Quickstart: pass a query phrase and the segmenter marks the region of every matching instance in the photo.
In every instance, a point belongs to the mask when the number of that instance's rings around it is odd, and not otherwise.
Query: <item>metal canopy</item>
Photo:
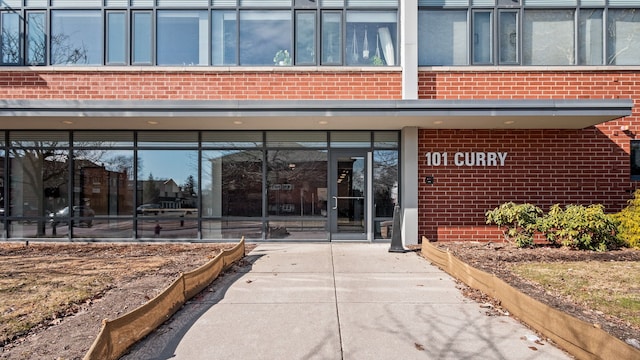
[[[169,130],[207,130],[211,129],[240,130],[324,130],[328,129],[349,130],[386,130],[414,127],[433,129],[581,129],[630,115],[633,107],[632,99],[609,99],[551,100],[359,100],[351,101],[329,100],[293,100],[271,101],[253,100],[239,101],[177,100],[157,101],[27,100],[0,100],[0,123],[3,129],[31,129],[144,130],[148,129]]]

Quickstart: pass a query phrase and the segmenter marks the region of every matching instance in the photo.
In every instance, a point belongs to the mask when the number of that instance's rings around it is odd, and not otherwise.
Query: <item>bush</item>
[[[633,199],[629,200],[629,205],[618,213],[611,215],[619,222],[618,231],[618,237],[628,246],[636,248],[640,248],[640,190],[636,190]]]
[[[486,224],[495,224],[500,227],[504,227],[504,235],[506,240],[512,242],[518,247],[533,246],[533,237],[537,228],[538,217],[543,213],[541,209],[531,204],[526,203],[522,204],[516,204],[512,202],[502,204],[493,210],[486,212]]]
[[[616,236],[618,222],[614,217],[604,213],[604,207],[599,204],[586,207],[581,205],[567,205],[564,210],[557,204],[552,206],[547,214],[539,220],[538,228],[552,244],[560,244],[575,249],[604,251],[616,248],[622,245],[620,239]]]

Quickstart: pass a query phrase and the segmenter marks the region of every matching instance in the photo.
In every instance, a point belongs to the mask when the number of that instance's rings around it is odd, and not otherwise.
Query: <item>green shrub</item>
[[[618,233],[619,238],[628,246],[636,248],[640,248],[640,190],[636,190],[634,194],[634,198],[630,200],[628,206],[618,213],[614,214],[613,217],[619,222]]]
[[[506,240],[512,242],[518,247],[533,246],[533,237],[535,233],[539,216],[542,214],[542,210],[534,205],[526,203],[522,204],[516,204],[512,202],[507,202],[499,206],[492,210],[486,212],[486,224],[495,224],[500,227],[504,227],[504,235]]]
[[[560,244],[575,249],[604,251],[618,247],[622,244],[620,240],[616,235],[618,222],[614,217],[604,213],[604,207],[599,204],[586,207],[581,205],[567,205],[564,210],[557,204],[552,206],[547,214],[539,220],[538,229],[544,234],[548,241],[554,244]]]

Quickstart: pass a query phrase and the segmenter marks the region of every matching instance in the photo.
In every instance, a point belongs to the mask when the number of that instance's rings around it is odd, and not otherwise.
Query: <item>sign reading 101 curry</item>
[[[436,167],[441,166],[447,166],[451,164],[460,167],[501,167],[505,166],[505,162],[508,154],[507,152],[457,152],[453,153],[443,152],[426,152],[426,162],[427,166],[432,166]]]

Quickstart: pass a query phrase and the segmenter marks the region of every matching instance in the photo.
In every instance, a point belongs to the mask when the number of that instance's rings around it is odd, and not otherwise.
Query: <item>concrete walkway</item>
[[[344,243],[308,244],[278,243],[260,245],[249,254],[248,263],[237,272],[224,275],[202,294],[193,299],[167,323],[136,346],[124,359],[351,359],[572,359],[567,354],[547,342],[532,342],[535,333],[508,316],[488,316],[480,304],[463,297],[452,278],[415,253],[388,253],[389,244],[362,244]]]

